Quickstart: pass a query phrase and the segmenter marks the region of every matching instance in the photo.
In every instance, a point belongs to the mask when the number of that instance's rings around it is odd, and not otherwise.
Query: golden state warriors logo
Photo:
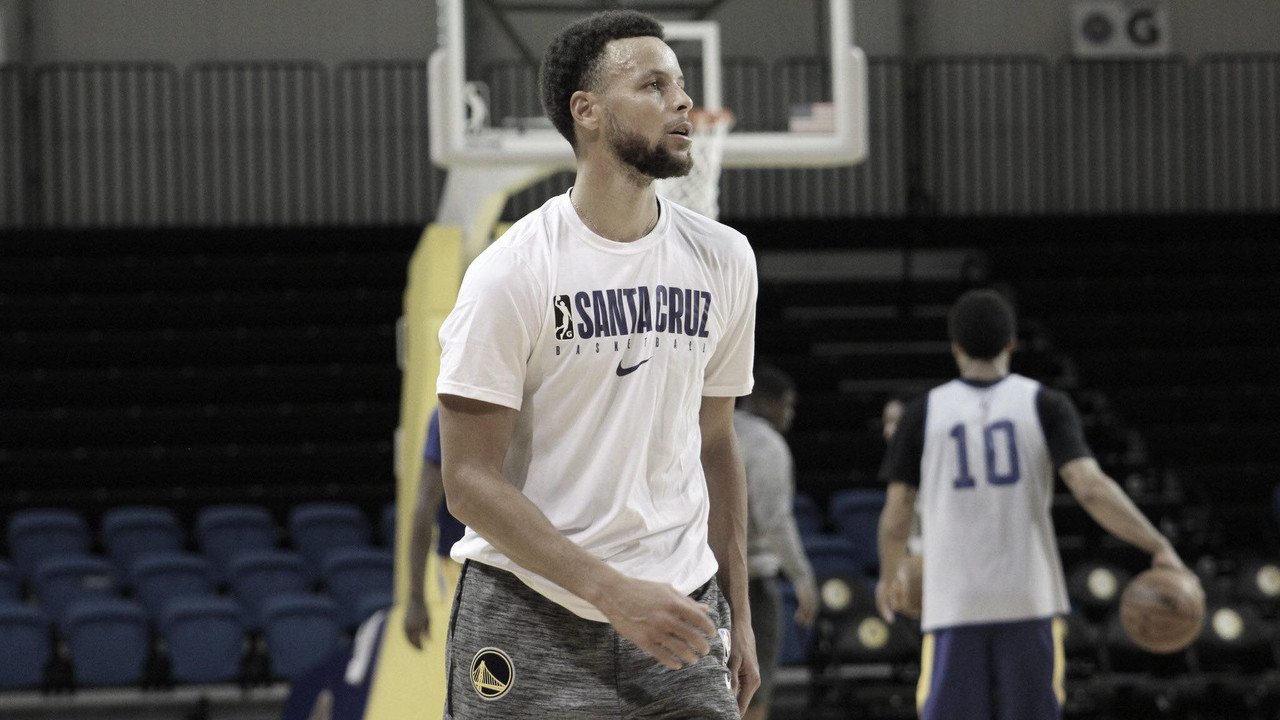
[[[473,686],[477,693],[485,700],[495,700],[505,695],[514,683],[514,665],[508,656],[498,648],[488,647],[480,650],[475,656],[471,665],[470,673]]]

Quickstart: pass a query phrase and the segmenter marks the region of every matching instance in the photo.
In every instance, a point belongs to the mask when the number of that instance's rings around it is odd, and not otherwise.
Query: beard
[[[611,117],[606,121],[605,140],[620,160],[629,165],[642,175],[655,179],[661,179],[685,176],[690,172],[694,164],[692,154],[680,155],[671,152],[661,141],[651,144],[639,133],[622,128]]]

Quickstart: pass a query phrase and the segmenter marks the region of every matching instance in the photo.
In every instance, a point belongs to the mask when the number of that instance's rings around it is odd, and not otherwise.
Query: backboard
[[[512,0],[439,0],[439,45],[430,60],[430,143],[433,162],[445,168],[526,165],[571,167],[574,159],[569,145],[540,114],[536,101],[536,65],[547,43],[561,27],[596,10],[621,5],[650,13],[658,18],[691,83],[696,105],[715,110],[726,104],[742,119],[745,113],[726,94],[726,46],[734,49],[736,68],[763,82],[742,81],[738,72],[730,95],[760,108],[773,123],[742,123],[724,140],[725,167],[836,166],[860,163],[867,155],[867,58],[854,43],[853,0],[816,0],[811,3],[780,3],[775,0],[700,0],[620,3],[597,0],[526,1]],[[788,43],[812,65],[805,81],[812,86],[799,103],[770,87],[769,79],[785,74],[785,59],[758,57]],[[509,80],[496,89],[495,65]],[[523,95],[523,103],[503,100],[513,93]]]

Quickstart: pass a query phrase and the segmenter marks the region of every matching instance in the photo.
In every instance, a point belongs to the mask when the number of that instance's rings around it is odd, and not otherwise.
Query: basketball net
[[[727,109],[715,110],[696,108],[689,112],[693,127],[691,152],[694,163],[690,173],[682,177],[675,177],[656,180],[657,193],[669,200],[713,219],[718,219],[719,182],[721,173],[725,139],[734,123],[733,113]]]

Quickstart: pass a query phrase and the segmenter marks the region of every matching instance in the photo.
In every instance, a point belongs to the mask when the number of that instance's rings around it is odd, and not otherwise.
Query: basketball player
[[[917,699],[921,720],[1034,720],[1060,718],[1064,701],[1061,616],[1069,609],[1050,511],[1055,470],[1084,509],[1108,532],[1152,555],[1153,566],[1186,569],[1169,542],[1153,527],[1089,453],[1075,408],[1065,395],[1009,371],[1016,327],[1012,307],[994,291],[982,290],[965,293],[949,311],[949,331],[960,376],[906,406],[883,471],[890,487],[879,530],[881,569],[876,601],[886,620],[892,622],[891,581],[902,558],[918,493],[923,536],[923,659]]]
[[[895,395],[888,398],[882,408],[880,423],[883,437],[887,447],[891,445],[906,406],[906,395]],[[919,555],[921,551],[920,515],[917,507],[913,512],[907,545],[907,555]],[[883,477],[886,471],[886,466],[890,461],[890,455],[886,453],[878,473]]]
[[[812,626],[818,610],[817,585],[797,529],[793,512],[794,484],[792,455],[783,436],[790,428],[795,415],[796,391],[792,379],[776,368],[757,366],[754,371],[755,383],[752,393],[741,401],[734,422],[747,477],[749,514],[748,531],[749,596],[760,671],[761,683],[745,716],[748,720],[765,720],[769,716],[774,680],[780,657],[783,616],[778,579],[779,571],[790,580],[796,591],[797,607],[794,618],[802,626]]]
[[[882,409],[881,422],[882,435],[886,444],[890,444],[897,430],[898,424],[905,408],[905,402],[902,397],[892,396],[885,403]]]
[[[691,166],[690,106],[679,65],[656,20],[631,10],[596,14],[564,29],[546,50],[539,76],[543,105],[554,124],[574,148],[578,166],[574,187],[520,220],[469,266],[455,307],[441,329],[440,401],[444,480],[449,507],[468,529],[451,554],[464,564],[450,623],[446,717],[474,719],[739,718],[759,683],[745,577],[746,490],[733,427],[733,401],[751,390],[757,284],[752,251],[740,233],[657,197],[652,180],[687,173]]]
[[[439,532],[436,544],[437,565],[441,590],[455,586],[460,568],[449,556],[452,545],[461,538],[465,527],[450,514],[444,503],[444,491],[441,473],[441,445],[439,427],[439,411],[438,406],[430,415],[423,453],[423,460],[413,517],[409,548],[410,593],[404,618],[404,631],[409,642],[417,649],[422,649],[422,636],[429,634],[429,617],[425,602],[425,573],[431,539],[433,518]]]

